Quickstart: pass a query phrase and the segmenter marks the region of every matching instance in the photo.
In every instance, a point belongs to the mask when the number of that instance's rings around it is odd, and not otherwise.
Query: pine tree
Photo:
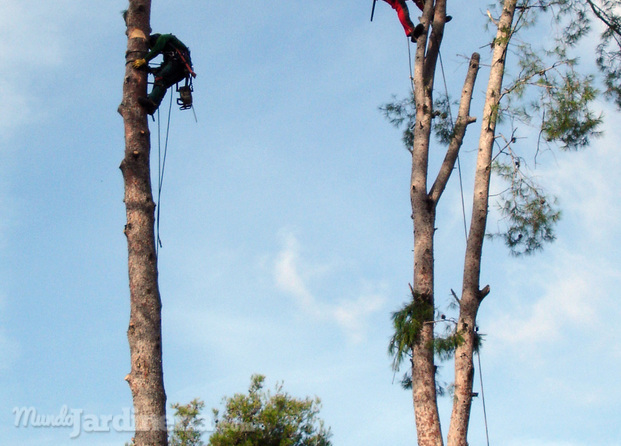
[[[150,136],[146,113],[136,100],[141,96],[146,96],[147,82],[147,72],[133,69],[131,62],[147,52],[147,43],[150,32],[151,0],[129,0],[129,7],[124,14],[128,40],[122,102],[118,110],[123,118],[125,129],[125,155],[120,167],[123,175],[125,188],[124,201],[126,207],[127,223],[124,231],[127,238],[130,299],[130,318],[128,332],[131,360],[131,371],[125,378],[129,385],[133,399],[136,431],[133,441],[136,446],[167,446],[166,415],[166,397],[164,389],[162,364],[161,305],[158,283],[158,275],[154,233],[154,204],[150,179]]]
[[[394,357],[393,366],[397,371],[407,357],[412,368],[403,380],[404,387],[412,390],[418,442],[419,446],[438,446],[444,444],[438,412],[439,387],[436,378],[436,359],[454,358],[455,378],[453,389],[453,407],[447,438],[448,446],[466,446],[473,393],[474,355],[482,343],[477,331],[477,315],[482,301],[491,291],[480,283],[483,244],[486,237],[501,237],[514,255],[532,254],[554,239],[554,226],[560,216],[554,197],[549,196],[525,170],[526,159],[520,154],[514,128],[509,136],[499,132],[499,123],[517,121],[539,126],[541,138],[538,144],[556,144],[561,150],[576,150],[586,147],[597,134],[602,118],[589,109],[597,95],[592,77],[579,74],[575,60],[567,55],[582,33],[572,41],[560,37],[547,51],[534,49],[527,41],[515,39],[519,31],[534,25],[537,15],[551,13],[560,20],[577,10],[566,7],[570,1],[516,0],[499,1],[497,16],[488,11],[491,24],[497,32],[490,45],[491,57],[486,95],[480,120],[480,131],[472,199],[472,211],[465,249],[461,296],[453,293],[458,316],[449,318],[438,312],[435,299],[434,268],[434,239],[437,205],[454,170],[467,128],[477,120],[470,116],[472,95],[479,68],[479,53],[472,54],[466,74],[455,122],[451,120],[451,98],[434,99],[434,83],[446,18],[446,0],[426,1],[421,21],[426,31],[416,41],[412,97],[385,105],[382,109],[392,125],[405,128],[403,140],[412,156],[410,193],[414,235],[414,270],[410,301],[392,315],[394,334],[389,345],[389,353]],[[492,176],[507,184],[496,200],[505,227],[496,234],[487,234]],[[430,145],[433,133],[447,146],[442,164],[435,178],[430,177],[429,168]],[[510,58],[516,55],[511,66],[517,68],[517,75],[505,83]]]
[[[205,406],[204,402],[198,399],[194,399],[189,403],[185,405],[178,404],[173,404],[172,407],[175,411],[175,415],[176,423],[172,430],[169,441],[170,446],[203,446],[202,435],[203,431],[206,427],[204,425],[204,421],[201,417],[201,412]]]
[[[231,445],[262,446],[330,446],[330,429],[324,427],[324,423],[318,416],[321,405],[319,398],[298,399],[283,391],[282,383],[277,385],[274,393],[264,390],[265,377],[261,375],[252,375],[248,394],[236,394],[229,398],[223,399],[224,409],[222,415],[218,409],[213,410],[216,427],[208,442],[208,446],[227,446]]]

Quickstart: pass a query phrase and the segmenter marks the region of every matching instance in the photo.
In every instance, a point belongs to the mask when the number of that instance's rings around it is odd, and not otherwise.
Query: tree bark
[[[479,66],[479,55],[475,53],[472,57],[464,85],[454,135],[437,178],[428,194],[426,190],[427,174],[427,162],[431,122],[431,111],[422,107],[417,109],[417,126],[421,131],[419,142],[413,151],[413,159],[411,197],[414,225],[414,277],[413,298],[422,304],[434,308],[434,260],[433,256],[436,209],[437,203],[444,190],[451,172],[454,167],[468,124],[474,122],[474,118],[469,116],[472,94]],[[441,445],[443,442],[437,406],[434,354],[433,348],[434,336],[433,331],[434,327],[433,319],[425,321],[417,343],[412,348],[412,388],[418,440],[419,445]],[[432,104],[432,97],[425,97],[426,104]]]
[[[455,389],[451,419],[447,442],[447,446],[467,446],[467,435],[471,408],[474,370],[473,356],[475,345],[477,313],[482,300],[489,292],[489,287],[480,290],[480,275],[483,244],[488,213],[492,157],[501,91],[506,62],[507,48],[511,37],[513,21],[517,0],[505,0],[502,14],[498,24],[498,31],[495,40],[490,74],[484,107],[475,178],[472,216],[465,255],[462,295],[457,330],[464,340],[457,348],[455,354]]]
[[[152,196],[150,166],[150,136],[146,113],[137,101],[138,97],[146,96],[147,84],[147,71],[134,69],[130,63],[146,54],[148,37],[150,33],[151,0],[130,0],[126,18],[128,40],[122,102],[119,107],[119,112],[123,118],[125,131],[125,155],[120,167],[124,180],[127,223],[124,231],[127,238],[130,299],[130,318],[128,332],[131,360],[131,371],[125,378],[131,390],[135,412],[135,431],[134,444],[138,446],[167,446],[166,415],[166,398],[163,381],[161,325],[161,303],[158,285],[158,275],[154,231],[154,212],[155,206]]]
[[[412,154],[412,166],[410,190],[414,238],[413,298],[418,304],[434,309],[434,238],[437,201],[433,200],[427,190],[428,174],[428,157],[433,115],[433,87],[439,51],[443,35],[446,0],[437,0],[437,2],[426,2],[421,20],[426,30],[432,24],[432,28],[428,38],[426,32],[418,39],[415,57],[414,78],[414,97],[416,105],[416,116]],[[434,342],[433,311],[430,311],[430,319],[422,321],[423,325],[415,343],[411,346],[412,354],[412,393],[418,442],[419,446],[441,446],[443,442],[437,404],[436,381],[436,367],[434,361],[433,340]]]

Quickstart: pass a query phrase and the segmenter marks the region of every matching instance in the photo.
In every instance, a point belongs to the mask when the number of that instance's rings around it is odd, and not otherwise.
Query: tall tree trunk
[[[432,311],[422,311],[431,317],[424,322],[418,341],[412,348],[412,386],[418,441],[419,445],[439,445],[443,443],[437,405],[434,356],[433,346],[434,338],[433,330],[434,284],[434,260],[433,256],[436,209],[437,204],[445,188],[456,161],[468,125],[476,121],[469,114],[474,85],[479,67],[479,54],[473,53],[463,88],[453,137],[437,177],[429,192],[426,191],[427,175],[427,159],[431,122],[431,112],[426,110],[424,106],[417,109],[417,129],[426,130],[420,138],[427,142],[413,149],[413,159],[411,193],[411,200],[414,224],[414,278],[413,297],[417,303]],[[431,97],[425,99],[427,104],[431,104]]]
[[[434,282],[434,259],[433,255],[435,214],[435,206],[428,198],[426,191],[417,192],[418,186],[412,185],[412,207],[414,211],[414,275],[413,298],[420,309],[419,315],[428,314],[432,316],[422,321],[423,325],[415,343],[412,347],[412,391],[418,442],[419,446],[437,446],[442,445],[442,438],[437,403],[433,341],[434,337],[433,330]]]
[[[433,346],[434,270],[434,240],[436,209],[436,201],[432,200],[428,192],[428,161],[429,145],[432,126],[433,102],[433,87],[438,56],[443,34],[445,7],[445,0],[426,2],[421,21],[427,31],[435,16],[439,16],[438,25],[433,27],[429,33],[424,33],[418,40],[415,58],[414,77],[414,95],[416,106],[416,118],[412,151],[412,168],[410,190],[413,223],[414,243],[413,299],[421,310],[420,315],[426,314],[421,330],[412,348],[412,393],[418,442],[419,446],[441,446],[443,442],[437,404],[436,375]]]
[[[412,170],[410,191],[414,232],[414,259],[413,298],[427,317],[422,321],[422,328],[412,348],[412,390],[418,441],[418,446],[442,446],[443,441],[437,403],[436,368],[434,361],[434,328],[433,317],[435,304],[434,295],[434,237],[437,204],[449,178],[461,146],[467,125],[475,121],[469,115],[472,90],[478,69],[478,55],[473,55],[462,95],[462,99],[453,139],[448,150],[440,172],[433,185],[428,192],[428,158],[433,116],[433,92],[436,68],[443,36],[446,10],[446,0],[426,1],[421,20],[426,29],[433,24],[429,34],[425,33],[417,42],[414,72],[414,97],[416,105],[416,118],[412,151]]]
[[[480,275],[483,243],[485,235],[488,212],[492,157],[502,84],[505,69],[507,50],[511,35],[513,21],[517,0],[505,0],[502,14],[498,24],[498,31],[496,36],[489,80],[484,107],[475,178],[472,217],[465,255],[462,295],[457,330],[464,340],[457,348],[455,354],[455,389],[451,419],[447,442],[448,446],[466,446],[472,396],[474,369],[473,356],[476,338],[475,330],[477,313],[482,300],[489,292],[489,285],[480,290]]]
[[[161,324],[161,303],[158,285],[158,275],[154,233],[154,212],[155,206],[152,195],[150,176],[150,136],[146,113],[136,100],[141,96],[146,96],[147,84],[147,72],[133,69],[131,62],[146,54],[148,37],[150,33],[151,0],[130,0],[126,17],[128,43],[126,57],[126,68],[123,86],[123,99],[118,111],[123,116],[125,131],[125,156],[120,166],[124,180],[125,192],[124,197],[127,219],[125,230],[128,246],[128,261],[130,296],[130,318],[128,332],[131,360],[131,372],[126,376],[133,398],[136,431],[133,443],[140,446],[167,446],[166,415],[166,399],[163,382]]]

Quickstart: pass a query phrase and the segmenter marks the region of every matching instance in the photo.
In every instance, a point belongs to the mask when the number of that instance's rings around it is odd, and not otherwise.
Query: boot
[[[411,41],[414,42],[422,35],[424,31],[424,27],[422,24],[418,24],[410,34]]]
[[[143,107],[148,114],[153,115],[157,109],[158,108],[157,104],[148,98],[144,97],[139,97],[138,99],[138,103]]]

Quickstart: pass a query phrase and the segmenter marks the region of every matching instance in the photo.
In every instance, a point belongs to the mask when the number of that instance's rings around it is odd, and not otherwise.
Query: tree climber
[[[410,37],[412,42],[416,41],[424,31],[424,27],[421,23],[415,27],[412,22],[409,15],[409,11],[405,0],[383,0],[392,6],[391,7],[397,11],[398,17],[404,29],[407,36]],[[421,11],[423,11],[425,2],[424,0],[412,0]],[[446,16],[446,22],[449,22],[453,18],[450,16]]]
[[[144,58],[138,59],[133,62],[133,68],[140,69],[146,66],[150,73],[153,73],[155,77],[152,90],[148,97],[141,97],[137,100],[149,114],[153,115],[160,105],[168,88],[185,79],[190,76],[195,77],[196,75],[192,69],[192,65],[189,48],[172,34],[152,34],[149,39],[149,46],[150,50]],[[160,66],[154,69],[149,69],[147,63],[159,55],[163,54],[163,61]]]

